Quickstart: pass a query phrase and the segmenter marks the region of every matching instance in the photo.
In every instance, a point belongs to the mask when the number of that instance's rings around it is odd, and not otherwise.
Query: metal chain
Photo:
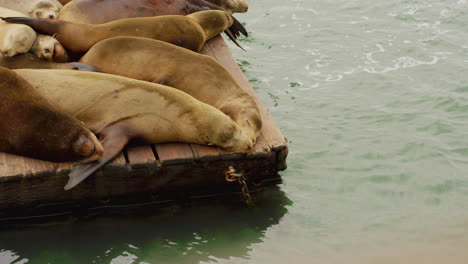
[[[225,177],[227,182],[233,182],[237,181],[241,187],[241,189],[244,201],[248,207],[253,206],[253,200],[250,194],[246,180],[245,174],[242,172],[237,174],[235,170],[231,165],[225,173]]]

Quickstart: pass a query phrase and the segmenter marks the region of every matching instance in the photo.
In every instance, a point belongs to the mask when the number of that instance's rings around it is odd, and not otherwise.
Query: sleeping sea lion
[[[237,152],[247,152],[253,145],[252,141],[244,135],[240,127],[225,114],[213,107],[197,100],[185,93],[173,88],[156,84],[108,74],[58,70],[17,70],[15,71],[33,85],[43,96],[56,103],[66,112],[84,122],[87,127],[100,136],[104,149],[104,154],[98,162],[80,165],[71,171],[70,180],[64,189],[69,189],[83,180],[118,154],[130,140],[140,140],[147,143],[174,142],[182,142],[204,144],[214,144],[229,150]],[[74,92],[74,96],[70,96],[70,91]]]
[[[20,54],[13,57],[0,57],[0,66],[11,69],[56,69],[73,70],[86,71],[101,72],[101,70],[93,66],[92,66],[77,62],[65,63],[59,63],[51,62],[40,59],[32,53],[23,53],[25,54]]]
[[[2,7],[17,11],[22,13],[27,14],[32,17],[43,18],[57,19],[59,11],[63,6],[61,3],[56,0],[0,0],[0,7]]]
[[[96,160],[101,157],[103,150],[101,145],[93,133],[92,133],[78,120],[60,111],[52,105],[45,99],[25,80],[12,70],[0,67],[0,117],[2,121],[0,124],[0,151],[32,157],[51,161]]]
[[[101,41],[96,44],[81,58],[80,62],[98,67],[105,72],[132,78],[171,86],[189,94],[199,100],[215,107],[231,117],[243,130],[246,135],[253,140],[257,138],[262,124],[260,114],[257,106],[253,99],[240,87],[232,76],[214,59],[206,55],[199,54],[164,42],[149,39],[132,37],[117,37]]]
[[[194,13],[186,16],[174,15],[140,18],[131,18],[114,21],[108,23],[95,25],[89,24],[79,24],[65,21],[33,18],[25,17],[3,17],[2,19],[9,23],[24,24],[30,26],[38,32],[50,35],[56,35],[57,40],[68,50],[73,52],[80,53],[86,52],[90,48],[96,43],[102,40],[119,36],[131,36],[142,37],[160,40],[167,42],[198,52],[203,46],[205,41],[219,34],[228,28],[233,22],[232,17],[224,11],[212,10]]]
[[[0,20],[0,52],[6,57],[12,57],[18,54],[28,52],[31,48],[36,38],[36,34],[34,30],[28,26],[22,25],[18,25],[8,24]],[[0,7],[0,17],[5,16],[26,16],[19,12],[9,9]]]
[[[41,59],[49,61],[58,62],[68,62],[69,57],[66,51],[62,45],[54,38],[50,36],[46,35],[38,34],[34,43],[31,49],[31,52]]]

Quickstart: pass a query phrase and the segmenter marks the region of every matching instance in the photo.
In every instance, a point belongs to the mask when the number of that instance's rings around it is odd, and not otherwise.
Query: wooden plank
[[[194,159],[196,160],[205,161],[212,161],[219,160],[221,159],[220,154],[220,148],[214,146],[210,146],[197,144],[190,144],[191,147],[194,155]]]
[[[111,161],[105,166],[125,166],[126,164],[127,163],[123,152],[121,153]]]
[[[126,148],[127,150],[128,161],[132,168],[137,168],[148,165],[149,164],[154,164],[156,163],[156,159],[152,149],[150,145],[140,145],[136,146],[131,146]]]
[[[192,150],[189,144],[177,143],[164,143],[162,144],[156,144],[155,147],[157,154],[162,165],[169,165],[182,164],[189,163],[193,161],[194,157]]]
[[[0,152],[0,173],[1,177],[12,176],[22,176],[39,174],[46,173],[52,173],[61,168],[68,169],[72,166],[73,163],[56,163],[45,161],[35,159],[16,155],[4,153]]]

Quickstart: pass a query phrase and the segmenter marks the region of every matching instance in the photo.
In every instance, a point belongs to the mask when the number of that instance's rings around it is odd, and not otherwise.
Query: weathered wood
[[[193,161],[194,157],[192,150],[189,144],[175,143],[167,143],[163,144],[156,144],[155,147],[157,154],[158,155],[162,165],[168,165],[183,164],[188,163]]]
[[[139,146],[131,146],[126,148],[127,150],[127,155],[129,164],[134,168],[137,168],[145,165],[151,163],[156,163],[156,159],[152,149],[150,145],[143,145]]]
[[[210,146],[195,144],[190,144],[194,157],[195,160],[204,161],[212,161],[219,160],[220,158],[220,148],[214,146]]]

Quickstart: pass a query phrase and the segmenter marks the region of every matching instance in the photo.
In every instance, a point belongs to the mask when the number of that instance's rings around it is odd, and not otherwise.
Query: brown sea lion
[[[185,93],[170,87],[109,74],[58,70],[16,70],[16,72],[32,84],[43,96],[56,103],[65,111],[83,122],[92,131],[100,135],[104,149],[104,154],[98,162],[84,164],[74,168],[70,175],[70,180],[64,189],[70,189],[120,153],[129,140],[138,140],[148,143],[173,142],[182,142],[204,144],[214,144],[229,150],[237,152],[246,152],[252,147],[253,143],[248,137],[244,135],[240,127],[225,114],[213,107],[197,100]],[[74,91],[74,96],[70,96],[70,91]]]
[[[31,48],[36,38],[36,34],[33,29],[28,26],[22,25],[16,25],[8,24],[0,20],[0,52],[6,57],[12,57],[18,54],[28,52]],[[26,16],[19,12],[9,9],[0,7],[0,17],[7,16]]]
[[[257,106],[253,99],[240,87],[231,75],[214,59],[208,56],[200,54],[163,42],[144,38],[128,37],[117,37],[102,41],[96,44],[81,58],[81,62],[98,67],[105,72],[165,85],[173,87],[189,94],[199,100],[215,107],[231,117],[243,130],[246,135],[253,140],[257,138],[262,124],[260,114]]]
[[[15,72],[6,68],[0,67],[0,117],[2,121],[0,123],[0,151],[53,161],[89,160],[90,161],[99,159],[103,151],[102,146],[93,133],[92,133],[78,120],[60,111],[52,105],[45,99],[25,80]]]
[[[186,0],[139,0],[76,0],[66,5],[60,10],[59,19],[77,23],[100,24],[124,18],[139,17],[150,17],[164,15],[185,15],[196,12],[210,9],[215,10],[223,9],[231,14],[235,12],[247,12],[248,4],[243,0]]]
[[[64,6],[56,0],[0,0],[0,7],[6,8],[20,12],[31,17],[44,18],[56,19],[58,16],[59,10]]]
[[[101,72],[101,70],[93,66],[92,66],[77,62],[63,63],[59,63],[51,62],[40,59],[32,53],[23,53],[25,54],[20,54],[13,57],[0,57],[0,66],[11,69],[56,69],[73,70],[86,71]]]
[[[68,50],[73,52],[80,53],[86,52],[90,48],[96,43],[102,40],[119,36],[131,36],[142,37],[160,40],[170,43],[195,51],[199,51],[203,46],[205,41],[221,33],[233,23],[232,17],[224,11],[212,10],[194,13],[186,16],[174,15],[152,17],[123,19],[103,24],[96,25],[88,24],[79,24],[65,21],[22,17],[13,17],[1,18],[6,22],[11,23],[24,24],[30,26],[38,32],[50,35],[56,35],[57,40]]]
[[[31,49],[31,52],[41,59],[54,62],[68,62],[69,58],[67,53],[63,46],[54,38],[50,36],[46,35],[38,34],[34,43]]]

